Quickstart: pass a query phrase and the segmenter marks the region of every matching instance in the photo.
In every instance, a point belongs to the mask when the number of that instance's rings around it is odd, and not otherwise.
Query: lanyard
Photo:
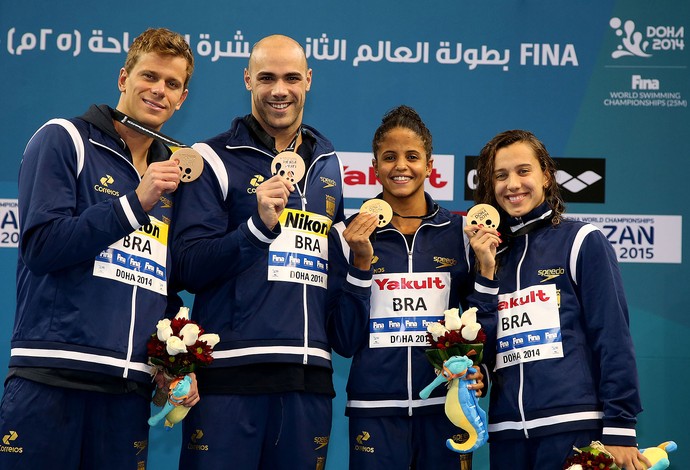
[[[189,182],[193,181],[199,177],[203,170],[203,158],[197,151],[186,145],[176,140],[148,127],[129,116],[116,109],[111,109],[111,113],[114,119],[131,129],[150,137],[160,142],[169,147],[177,147],[178,149],[173,152],[171,159],[175,159],[178,163],[179,167],[182,172],[181,177],[181,182]]]

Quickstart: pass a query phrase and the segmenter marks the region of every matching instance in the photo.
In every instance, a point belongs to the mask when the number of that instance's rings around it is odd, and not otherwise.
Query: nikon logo
[[[287,215],[284,226],[314,233],[318,233],[325,236],[327,235],[330,228],[330,224],[322,222],[318,220],[312,220],[308,214],[289,212]]]

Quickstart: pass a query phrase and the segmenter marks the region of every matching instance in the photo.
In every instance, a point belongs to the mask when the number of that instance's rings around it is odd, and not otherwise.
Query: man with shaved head
[[[202,400],[183,421],[183,442],[180,469],[232,468],[237,469],[269,469],[324,468],[330,432],[333,390],[330,343],[327,334],[326,288],[328,284],[328,251],[327,234],[332,224],[343,220],[341,164],[331,143],[314,128],[303,123],[304,104],[313,79],[302,47],[291,38],[277,34],[260,40],[253,48],[244,75],[245,86],[251,96],[251,114],[234,119],[228,131],[193,146],[202,154],[208,166],[199,179],[178,190],[176,212],[179,218],[173,229],[174,262],[181,287],[196,295],[192,315],[206,331],[220,334],[221,342],[214,348],[214,364],[198,373],[199,390]],[[371,278],[370,273],[353,269],[352,280],[343,288],[368,299],[368,288],[359,286],[357,278]]]

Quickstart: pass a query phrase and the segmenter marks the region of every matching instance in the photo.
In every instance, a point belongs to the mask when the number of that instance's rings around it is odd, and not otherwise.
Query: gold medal
[[[305,166],[304,161],[300,155],[295,152],[289,151],[284,151],[275,156],[272,162],[271,169],[273,175],[277,174],[283,177],[292,183],[297,184],[303,177],[305,173]]]
[[[185,147],[177,150],[171,155],[170,159],[176,161],[182,173],[180,178],[181,182],[187,183],[196,180],[201,174],[203,170],[204,164],[203,158],[197,151],[190,147]]]
[[[475,225],[479,225],[481,224],[489,228],[495,229],[499,226],[500,218],[498,211],[492,206],[488,204],[477,204],[468,210],[467,215],[470,224]]]
[[[381,199],[371,199],[364,202],[360,208],[360,212],[365,212],[375,214],[379,217],[378,227],[382,227],[388,224],[391,220],[393,216],[393,211],[390,205],[385,201]]]

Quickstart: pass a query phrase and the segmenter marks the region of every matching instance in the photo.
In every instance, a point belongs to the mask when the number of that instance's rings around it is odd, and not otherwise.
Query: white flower
[[[427,330],[432,336],[435,342],[439,337],[444,335],[449,332],[444,326],[437,322],[432,322],[427,326]]]
[[[459,308],[455,308],[444,311],[445,321],[445,326],[447,330],[459,330],[462,325],[459,315]]]
[[[187,348],[184,342],[179,338],[175,336],[170,336],[166,342],[166,350],[169,354],[174,356],[175,354],[186,352]]]
[[[571,466],[566,470],[583,470],[583,467],[579,464],[575,464]]]
[[[189,319],[189,309],[190,308],[182,306],[179,310],[175,317],[177,319]]]
[[[464,339],[468,341],[472,341],[476,339],[479,332],[481,328],[480,324],[475,322],[474,324],[464,326],[461,331],[461,335]]]
[[[180,331],[180,335],[183,339],[184,345],[190,346],[195,344],[199,336],[200,330],[199,326],[193,323],[188,323],[182,327]]]
[[[164,319],[157,322],[157,336],[159,340],[164,342],[172,335],[171,320],[169,319]]]
[[[470,341],[475,340],[481,328],[481,324],[476,321],[476,313],[478,309],[476,307],[472,307],[462,313],[461,320],[463,325],[463,329],[461,331],[461,335],[465,340]]]
[[[472,307],[463,312],[463,313],[461,317],[462,324],[465,325],[471,325],[475,323],[476,323],[476,317],[477,319],[476,313],[478,309],[476,307]]]
[[[220,338],[218,334],[204,334],[198,337],[199,341],[201,341],[206,342],[209,347],[213,348],[220,340]]]

